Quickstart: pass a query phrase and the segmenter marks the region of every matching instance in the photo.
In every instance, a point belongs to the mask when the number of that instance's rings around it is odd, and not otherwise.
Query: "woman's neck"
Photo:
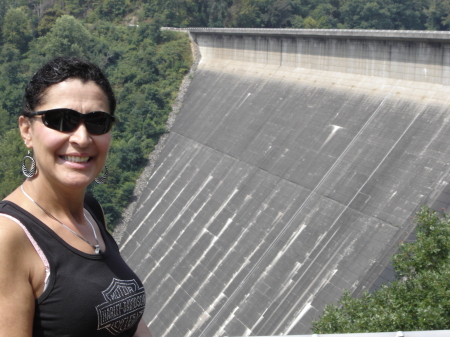
[[[56,217],[61,217],[72,218],[77,222],[84,222],[84,213],[83,209],[84,203],[85,188],[81,189],[69,189],[57,188],[53,185],[43,183],[36,179],[26,179],[22,185],[24,192],[36,203],[42,208]],[[25,199],[19,195],[16,195],[16,198]],[[25,200],[26,205],[31,200]]]

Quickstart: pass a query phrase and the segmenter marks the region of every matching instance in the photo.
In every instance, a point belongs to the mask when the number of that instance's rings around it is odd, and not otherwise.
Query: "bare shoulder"
[[[12,220],[0,215],[0,303],[3,303],[0,307],[0,336],[31,336],[32,325],[34,310],[34,295],[33,288],[30,282],[30,256],[32,258],[31,244],[23,229],[16,223]]]
[[[15,250],[20,249],[29,248],[30,244],[29,240],[24,230],[16,219],[6,214],[0,214],[0,259],[2,259],[3,254],[10,255],[10,253],[14,253]],[[21,204],[21,200],[18,195],[18,191],[17,189],[14,191],[3,200],[8,201],[20,207],[24,207]]]
[[[19,263],[25,260],[25,256],[28,252],[31,244],[25,232],[18,223],[8,217],[0,216],[0,271],[1,271],[9,267],[10,263],[14,263],[16,265],[14,269],[19,269],[23,266],[17,263]]]
[[[25,232],[19,224],[19,223],[14,220],[14,218],[0,213],[0,239],[4,245],[8,240],[12,244],[19,243],[28,238]],[[0,249],[4,248],[0,244]]]

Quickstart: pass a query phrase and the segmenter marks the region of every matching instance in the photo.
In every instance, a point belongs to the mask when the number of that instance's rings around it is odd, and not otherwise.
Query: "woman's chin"
[[[89,175],[81,174],[71,174],[60,180],[61,185],[62,185],[68,188],[75,189],[73,190],[86,188],[88,185],[94,181],[95,177]]]

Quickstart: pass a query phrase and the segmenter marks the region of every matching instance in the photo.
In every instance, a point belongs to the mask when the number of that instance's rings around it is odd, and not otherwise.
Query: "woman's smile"
[[[87,157],[69,156],[59,156],[66,161],[77,163],[84,163],[88,162],[91,158],[92,157]]]

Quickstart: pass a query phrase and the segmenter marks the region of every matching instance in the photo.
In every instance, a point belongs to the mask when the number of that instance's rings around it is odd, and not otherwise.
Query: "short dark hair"
[[[44,64],[32,77],[25,89],[23,104],[22,115],[27,117],[30,113],[35,111],[36,107],[41,104],[45,94],[46,89],[53,85],[64,81],[71,78],[80,80],[84,82],[92,81],[98,85],[104,92],[108,100],[110,112],[113,116],[116,106],[116,100],[111,86],[105,75],[97,65],[82,59],[74,57],[57,57]]]

